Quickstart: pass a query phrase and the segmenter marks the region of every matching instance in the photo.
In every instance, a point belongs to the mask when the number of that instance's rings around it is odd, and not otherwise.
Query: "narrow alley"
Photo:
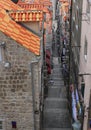
[[[62,71],[62,65],[60,61],[61,57],[59,57],[57,46],[57,44],[53,43],[55,44],[55,48],[53,50],[53,70],[50,76],[49,81],[48,90],[48,94],[46,98],[45,97],[44,105],[43,126],[43,130],[71,130],[71,119],[68,107],[67,90],[66,85],[64,85],[64,83]],[[55,36],[57,35],[55,32]]]
[[[0,0],[0,130],[91,130],[91,19],[91,0],[26,0]]]
[[[66,86],[65,88],[64,83],[62,78],[61,67],[59,62],[58,61],[58,57],[53,57],[54,64],[52,65],[54,65],[53,74],[51,74],[51,77],[54,82],[50,85],[49,84],[48,96],[45,100],[44,107],[44,130],[71,130],[70,113],[69,115],[68,104],[66,90]]]

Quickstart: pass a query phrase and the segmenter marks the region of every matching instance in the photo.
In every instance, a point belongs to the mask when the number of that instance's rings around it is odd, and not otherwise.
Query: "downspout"
[[[72,39],[71,35],[72,37],[72,0],[71,0],[70,13],[70,33],[69,31],[70,35],[69,46],[69,86],[70,84],[71,78],[70,80],[71,76],[71,61],[72,63],[71,58],[71,49]]]
[[[33,112],[34,126],[34,130],[36,130],[36,123],[35,110],[35,91],[34,78],[33,69],[34,65],[37,65],[39,61],[38,60],[34,60],[36,61],[32,61],[30,64],[31,75],[31,79],[32,89],[32,93],[33,107]]]
[[[71,70],[72,62],[71,64],[72,60],[72,52],[71,48],[72,44],[71,46],[72,42],[72,10],[73,0],[71,0],[70,13],[70,33],[69,31],[70,36],[69,43],[69,81],[68,86],[69,84],[68,89],[68,95],[69,105],[69,109],[72,117],[72,112],[71,114],[72,110],[71,105],[71,98],[70,91],[69,87],[70,89],[71,79]]]

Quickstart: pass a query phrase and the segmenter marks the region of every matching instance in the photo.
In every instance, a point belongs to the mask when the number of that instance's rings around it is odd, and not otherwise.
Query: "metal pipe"
[[[69,47],[69,84],[70,86],[70,81],[71,71],[70,73],[71,69],[71,52],[72,50],[71,49],[72,37],[71,38],[72,34],[72,4],[73,0],[71,0],[70,13],[70,34]]]
[[[34,65],[38,64],[38,62],[40,61],[36,60],[34,62],[33,60],[30,64],[31,75],[31,79],[32,89],[32,93],[33,107],[33,111],[34,125],[34,130],[36,130],[36,123],[35,110],[35,91],[34,78],[33,69]]]
[[[70,13],[70,33],[69,31],[70,36],[69,43],[69,78],[68,83],[69,81],[68,86],[69,84],[68,89],[68,95],[69,105],[69,109],[72,117],[72,115],[71,111],[72,113],[71,102],[70,89],[69,89],[71,82],[71,69],[72,63],[71,65],[72,59],[72,52],[71,48],[72,40],[72,8],[73,0],[71,0]]]

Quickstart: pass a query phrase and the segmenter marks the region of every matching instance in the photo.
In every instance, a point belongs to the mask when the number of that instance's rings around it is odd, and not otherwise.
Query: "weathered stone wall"
[[[16,120],[17,126],[16,130],[33,130],[34,128],[33,109],[32,90],[31,82],[30,67],[30,63],[35,56],[35,55],[22,46],[17,43],[10,38],[5,35],[1,32],[0,33],[0,43],[4,41],[6,42],[6,46],[4,49],[2,46],[2,60],[0,63],[0,117],[1,121],[3,118],[4,128],[6,130],[12,130],[12,126],[11,122]],[[11,63],[11,67],[9,68],[5,68],[4,65],[6,61],[9,61]],[[39,83],[38,82],[37,80],[35,84]],[[40,99],[36,97],[38,100],[39,100]],[[39,94],[36,95],[39,96]],[[36,101],[38,102],[40,101]],[[36,78],[35,79],[36,81]]]

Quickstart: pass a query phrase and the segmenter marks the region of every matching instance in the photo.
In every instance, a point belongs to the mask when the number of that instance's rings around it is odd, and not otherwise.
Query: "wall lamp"
[[[11,63],[7,61],[6,61],[4,65],[4,67],[9,69],[10,67],[11,69]]]
[[[1,48],[2,46],[5,50],[6,44],[5,42],[1,42],[0,45]]]

